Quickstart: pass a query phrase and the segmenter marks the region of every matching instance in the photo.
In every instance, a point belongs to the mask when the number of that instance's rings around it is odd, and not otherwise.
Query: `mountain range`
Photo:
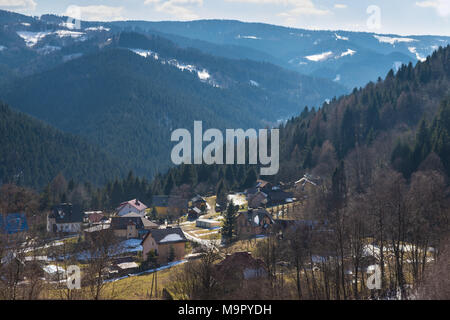
[[[450,42],[450,37],[430,36],[406,37],[353,32],[317,31],[287,28],[270,25],[221,20],[208,20],[185,22],[147,22],[143,21],[91,22],[82,21],[80,30],[69,18],[52,15],[32,17],[5,11],[0,12],[0,98],[11,107],[38,119],[60,134],[79,138],[87,145],[86,150],[96,150],[116,168],[113,175],[123,176],[127,169],[133,169],[138,175],[151,177],[170,168],[170,132],[177,128],[192,129],[194,120],[202,120],[205,128],[242,128],[275,126],[300,113],[306,107],[320,107],[360,86],[384,76],[391,69],[398,72],[403,64],[420,62],[435,49]],[[1,172],[0,179],[7,181],[17,174],[7,155],[2,155],[5,169]],[[61,165],[55,160],[54,169],[35,174],[40,175],[38,185],[43,185]],[[102,177],[91,178],[92,173],[77,169],[76,179],[102,181]],[[65,145],[67,155],[80,149],[74,141]],[[12,147],[10,153],[19,152]]]
[[[238,55],[246,54],[249,58],[261,61],[267,61],[301,73],[324,78],[337,82],[351,89],[363,86],[370,81],[374,81],[379,77],[384,77],[391,67],[396,70],[402,65],[411,62],[424,61],[426,57],[441,46],[445,46],[450,43],[450,37],[442,36],[402,36],[391,34],[381,34],[361,32],[310,30],[290,28],[259,23],[247,23],[229,20],[202,20],[185,22],[169,21],[158,22],[132,21],[107,23],[108,27],[118,27],[122,29],[131,29],[150,33],[156,31],[176,36],[168,37],[183,46],[192,46],[218,55],[216,48],[205,46],[204,42],[235,48]],[[245,48],[240,52],[237,48]],[[255,50],[261,54],[256,55]]]

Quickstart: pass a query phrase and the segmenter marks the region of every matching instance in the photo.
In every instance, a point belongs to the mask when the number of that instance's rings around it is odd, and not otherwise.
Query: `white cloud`
[[[340,9],[344,9],[348,7],[347,6],[346,4],[336,4],[335,3],[334,8]]]
[[[123,15],[124,7],[115,7],[102,5],[84,6],[78,6],[70,5],[66,10],[64,14],[70,17],[86,21],[111,21],[124,20]]]
[[[36,2],[33,0],[0,0],[0,8],[15,9],[29,9],[34,10],[36,6]]]
[[[416,6],[426,8],[434,8],[440,16],[445,17],[450,16],[450,1],[448,0],[434,0],[432,1],[420,1],[415,3]]]
[[[288,10],[280,13],[279,12],[278,16],[289,18],[302,15],[325,15],[331,13],[328,9],[322,9],[316,7],[312,0],[225,0],[231,2],[252,3],[259,4],[270,4],[281,5],[292,8]]]
[[[203,4],[203,0],[145,0],[144,4],[150,5],[154,6],[156,11],[166,13],[178,19],[183,20],[192,20],[200,18],[194,11],[194,7],[201,7]]]

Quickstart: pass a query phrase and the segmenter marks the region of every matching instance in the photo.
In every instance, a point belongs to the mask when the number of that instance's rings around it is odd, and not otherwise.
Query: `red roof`
[[[128,204],[134,207],[139,211],[143,211],[148,208],[147,207],[147,206],[141,202],[137,199],[134,199],[129,201],[121,203],[117,209],[119,211],[126,205]]]
[[[88,216],[89,222],[93,223],[97,223],[101,222],[102,219],[106,217],[102,214],[98,213],[92,213],[94,214],[89,214]]]

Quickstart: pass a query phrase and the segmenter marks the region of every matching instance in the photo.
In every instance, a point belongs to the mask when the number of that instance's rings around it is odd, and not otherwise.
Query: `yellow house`
[[[183,259],[185,255],[185,244],[187,240],[181,228],[168,228],[164,229],[153,229],[149,231],[142,241],[143,253],[143,257],[144,261],[147,260],[150,251],[154,251],[157,257],[157,263],[162,264]]]
[[[157,196],[153,196],[152,199],[152,207],[155,208],[156,211],[158,215],[166,215],[168,211],[168,196],[163,195],[159,195]]]
[[[170,212],[178,215],[187,213],[188,200],[175,196],[159,195],[155,195],[152,199],[152,206],[156,211],[158,215],[166,215]]]

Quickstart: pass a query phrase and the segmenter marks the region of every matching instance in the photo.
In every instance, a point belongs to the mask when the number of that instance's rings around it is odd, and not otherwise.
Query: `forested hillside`
[[[336,161],[346,158],[355,147],[370,147],[379,156],[383,153],[390,157],[392,151],[397,144],[406,144],[413,148],[415,133],[418,129],[420,120],[430,123],[439,121],[435,118],[443,102],[450,94],[450,46],[438,50],[424,62],[419,62],[415,68],[411,64],[402,66],[396,74],[391,70],[384,81],[380,80],[376,83],[369,83],[364,89],[356,90],[350,95],[323,105],[319,110],[313,109],[305,109],[301,116],[290,120],[281,130],[280,138],[283,142],[281,152],[284,163],[280,165],[280,177],[285,178],[296,172],[317,167],[317,175],[330,175],[336,164],[332,159]],[[421,151],[420,158],[415,159],[412,167],[408,168],[395,167],[409,176],[432,149],[430,144],[428,149]],[[325,166],[329,166],[329,170],[321,171]],[[444,163],[448,170],[448,163]],[[395,157],[399,154],[397,150]]]
[[[356,90],[351,94],[323,105],[321,109],[307,108],[297,117],[293,118],[280,128],[280,171],[278,175],[262,177],[275,182],[282,181],[293,181],[308,172],[320,177],[325,181],[330,181],[341,161],[346,163],[347,173],[352,179],[348,186],[353,190],[362,190],[373,183],[375,172],[383,168],[391,168],[399,172],[408,180],[417,170],[434,170],[446,175],[450,175],[450,84],[450,45],[437,51],[424,62],[419,64],[414,68],[411,64],[405,65],[395,74],[391,70],[384,80],[368,84],[364,89]],[[170,170],[168,174],[156,177],[152,183],[144,183],[146,192],[142,196],[149,200],[151,194],[169,194],[184,184],[191,185],[204,192],[211,191],[217,193],[229,190],[240,190],[251,186],[257,179],[259,170],[253,166],[183,166]],[[124,182],[116,181],[110,183],[108,188],[98,192],[97,201],[107,207],[114,205],[108,201],[115,198],[112,194],[120,194]]]
[[[90,181],[95,184],[100,185],[109,180],[111,176],[123,174],[123,167],[98,148],[88,143],[83,139],[62,132],[24,114],[14,111],[5,104],[0,103],[0,134],[1,138],[0,149],[0,183],[6,183],[10,182],[39,188],[45,185],[61,172],[68,178],[72,178],[77,181]]]
[[[164,52],[163,41],[158,38],[159,59],[141,56],[125,48],[109,48],[68,62],[48,71],[17,80],[2,90],[2,98],[20,110],[43,120],[64,131],[83,136],[115,155],[123,159],[127,166],[140,175],[150,176],[170,167],[170,131],[179,128],[192,129],[194,120],[204,120],[204,127],[231,128],[263,127],[302,108],[305,101],[323,101],[328,93],[345,92],[338,86],[332,85],[319,94],[320,87],[327,85],[320,80],[314,81],[271,65],[244,61],[234,61],[204,56],[197,52],[183,51],[174,52],[173,45],[168,45],[170,52]],[[182,69],[198,56],[197,67],[199,71],[194,72]],[[206,80],[199,79],[198,72],[208,72],[211,76]],[[122,41],[121,46],[134,46],[139,44]],[[166,63],[160,62],[167,53]],[[138,49],[148,49],[143,43]]]

